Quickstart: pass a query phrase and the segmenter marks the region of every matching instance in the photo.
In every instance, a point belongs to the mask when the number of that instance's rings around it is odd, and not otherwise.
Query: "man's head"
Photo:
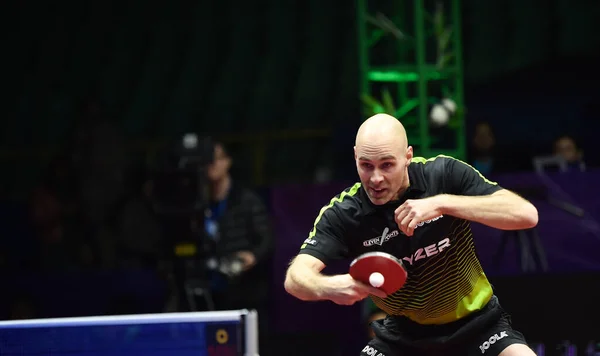
[[[377,205],[381,205],[398,198],[399,194],[408,187],[408,168],[413,156],[413,149],[408,144],[406,132],[402,124],[395,118],[386,114],[377,114],[366,120],[360,127],[357,134],[354,150],[356,163],[359,176],[364,188],[372,202]]]
[[[229,173],[232,162],[231,158],[227,152],[223,144],[218,142],[213,146],[215,147],[214,154],[214,159],[213,163],[209,166],[208,171],[208,176],[212,183],[216,183],[225,179],[229,176]]]

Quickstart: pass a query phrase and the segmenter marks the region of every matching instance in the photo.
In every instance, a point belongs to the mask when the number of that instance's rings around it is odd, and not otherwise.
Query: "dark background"
[[[143,150],[155,141],[190,130],[226,135],[241,134],[245,138],[229,137],[229,141],[242,142],[245,148],[256,143],[251,134],[287,130],[333,130],[333,137],[351,135],[362,118],[358,96],[358,56],[355,5],[346,1],[266,1],[248,2],[231,0],[163,3],[134,1],[52,2],[22,1],[4,5],[11,20],[5,43],[7,100],[1,140],[6,166],[21,177],[5,174],[3,187],[13,193],[22,192],[51,155],[68,141],[69,134],[86,116],[97,115],[116,121],[131,146]],[[599,120],[594,101],[598,71],[594,69],[600,54],[595,17],[600,11],[595,1],[471,1],[463,1],[463,54],[468,126],[481,119],[493,123],[499,145],[510,147],[519,155],[548,151],[555,136],[566,133],[574,134],[591,153],[594,149],[593,134]],[[269,142],[267,169],[270,183],[302,179],[303,170],[286,163],[304,159],[315,164],[329,140],[308,138]],[[239,165],[252,161],[249,150],[236,147]],[[253,170],[249,167],[239,167],[241,172]]]
[[[319,166],[336,163],[335,181],[354,181],[351,150],[353,135],[363,118],[359,98],[358,50],[355,3],[347,0],[168,1],[102,1],[70,2],[15,1],[3,3],[3,14],[8,16],[3,44],[5,100],[0,133],[0,195],[4,210],[2,240],[29,246],[25,238],[30,198],[45,171],[68,149],[85,147],[77,133],[90,125],[103,134],[97,140],[100,152],[127,152],[128,164],[138,168],[166,141],[183,132],[195,131],[215,135],[228,144],[235,159],[236,178],[257,186],[267,199],[270,188],[292,184],[310,184]],[[598,164],[600,118],[597,106],[600,51],[600,2],[589,0],[488,1],[462,0],[462,22],[467,140],[477,122],[488,121],[494,128],[498,149],[506,160],[515,162],[507,171],[531,171],[530,157],[552,153],[554,139],[564,134],[572,135],[584,151],[587,165],[592,168]],[[554,345],[566,339],[585,343],[600,336],[594,300],[598,301],[598,272],[583,270],[537,276],[515,274],[490,276],[504,305],[530,339]],[[340,339],[302,330],[280,336],[303,346],[316,356],[319,343],[334,350]],[[66,303],[54,316],[105,314],[103,309]],[[5,281],[36,281],[44,273],[24,276],[22,267],[4,268]],[[5,295],[21,293],[13,282],[5,282]],[[161,301],[157,291],[152,302],[144,312],[152,312]],[[56,288],[70,288],[69,282],[56,282]],[[2,256],[12,254],[3,242]],[[134,178],[130,190],[139,189]],[[347,308],[345,313],[357,313],[357,309]]]

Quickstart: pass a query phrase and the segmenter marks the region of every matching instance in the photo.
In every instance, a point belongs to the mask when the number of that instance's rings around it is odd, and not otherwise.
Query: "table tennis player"
[[[361,182],[343,191],[319,212],[312,230],[288,268],[285,283],[287,292],[304,301],[329,300],[342,305],[350,305],[370,296],[376,305],[388,315],[383,321],[375,321],[371,325],[376,336],[359,354],[374,356],[423,355],[437,355],[534,356],[523,335],[512,328],[510,316],[501,307],[476,255],[470,222],[474,221],[502,230],[533,228],[538,222],[538,212],[530,202],[490,181],[466,163],[445,155],[427,159],[413,156],[413,149],[408,144],[405,129],[397,119],[385,114],[377,114],[364,122],[358,130],[354,150],[357,169]],[[367,284],[355,280],[348,274],[327,276],[320,272],[332,260],[344,258],[352,259],[362,254],[374,251],[388,253],[403,261],[409,277],[402,287],[389,295]]]

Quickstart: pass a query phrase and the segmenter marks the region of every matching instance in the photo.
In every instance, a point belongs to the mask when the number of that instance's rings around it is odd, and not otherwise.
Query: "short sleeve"
[[[449,182],[449,189],[451,194],[470,196],[478,196],[491,194],[503,189],[499,184],[488,179],[481,174],[478,170],[466,163],[457,159],[448,157],[446,160],[446,174],[447,182]]]
[[[321,211],[319,215],[315,220],[313,228],[310,232],[308,237],[303,243],[300,250],[300,254],[309,254],[327,264],[331,261],[341,259],[347,257],[348,253],[348,247],[344,240],[345,231],[343,223],[335,206],[324,207]]]

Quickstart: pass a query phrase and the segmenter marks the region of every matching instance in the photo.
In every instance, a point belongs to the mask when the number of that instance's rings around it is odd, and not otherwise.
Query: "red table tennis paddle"
[[[382,290],[389,295],[400,289],[404,284],[407,278],[407,272],[401,260],[387,253],[381,252],[369,252],[359,256],[350,263],[349,273],[354,279]]]

